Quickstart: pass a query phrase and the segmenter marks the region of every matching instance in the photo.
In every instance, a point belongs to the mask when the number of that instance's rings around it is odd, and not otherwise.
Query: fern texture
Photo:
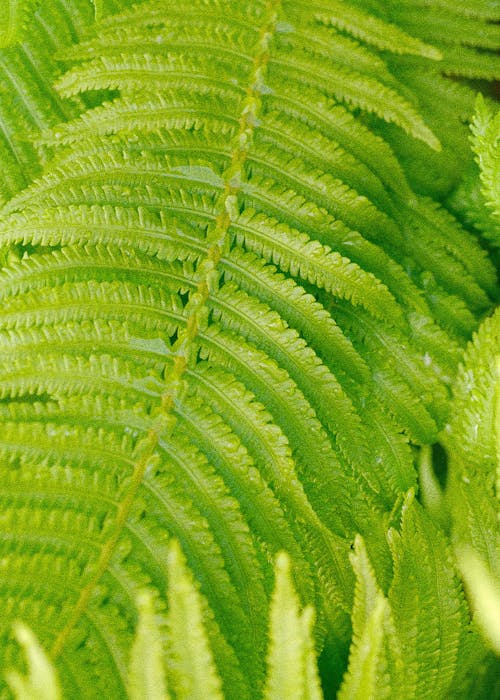
[[[12,621],[20,618],[33,630],[55,665],[65,698],[139,697],[149,682],[178,697],[201,698],[201,686],[215,698],[319,698],[314,656],[320,652],[325,686],[341,698],[465,697],[472,680],[459,670],[461,658],[485,659],[487,652],[477,633],[470,642],[470,617],[447,538],[413,495],[418,488],[413,451],[436,440],[449,419],[451,390],[463,348],[498,296],[496,270],[483,245],[444,203],[473,161],[464,119],[473,113],[474,90],[445,76],[497,77],[498,14],[490,3],[434,3],[425,23],[414,19],[427,2],[283,1],[163,0],[94,4],[78,0],[49,0],[32,16],[30,37],[0,52],[0,69],[10,72],[12,105],[0,94],[4,204],[0,214],[0,337],[1,583],[0,666],[17,667],[21,651],[11,640]],[[285,675],[296,665],[309,680],[302,691],[283,691]],[[458,69],[457,45],[470,56],[470,68]],[[151,636],[152,665],[144,665],[145,634]],[[280,591],[273,593],[275,557]],[[173,641],[163,646],[162,629]]]
[[[0,77],[2,88],[0,95],[0,156],[2,163],[0,178],[0,203],[4,203],[41,173],[42,165],[48,154],[40,152],[35,146],[34,139],[40,133],[60,122],[79,114],[84,106],[79,100],[63,101],[54,89],[54,82],[64,66],[57,58],[57,52],[82,37],[92,24],[94,18],[89,0],[54,1],[46,2],[39,0],[7,0],[0,9]],[[127,6],[127,0],[105,0],[103,10],[110,12]]]

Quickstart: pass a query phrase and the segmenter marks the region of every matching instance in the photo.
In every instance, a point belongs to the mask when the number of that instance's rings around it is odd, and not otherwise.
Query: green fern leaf
[[[300,612],[298,599],[292,584],[289,559],[282,553],[276,559],[276,582],[270,610],[270,646],[268,656],[268,671],[264,693],[264,700],[321,700],[322,696],[317,670],[312,631],[314,617],[312,608],[306,608]]]
[[[353,633],[348,668],[338,695],[339,700],[350,698],[380,698],[395,697],[395,688],[391,686],[391,673],[394,674],[402,664],[401,658],[395,659],[399,651],[393,635],[389,603],[378,586],[363,540],[357,535],[354,547],[354,552],[350,558],[356,574],[356,585],[353,611],[352,615]],[[392,653],[393,658],[388,654]]]
[[[494,20],[498,18],[498,8],[496,0],[465,0],[459,5],[453,4],[451,0],[412,0],[414,5],[422,7],[427,7],[434,5],[466,17],[477,17],[488,20]]]
[[[457,556],[458,563],[478,625],[488,646],[497,650],[496,636],[493,630],[499,571],[498,492],[498,438],[497,389],[498,379],[496,358],[500,347],[498,312],[485,320],[465,353],[455,386],[450,424],[441,437],[450,455],[447,483],[444,498],[450,519],[451,533]],[[476,642],[477,654],[487,660],[486,651]],[[468,662],[464,659],[465,668]]]
[[[91,22],[91,4],[86,0],[72,0],[68,6],[58,0],[41,3],[37,0],[18,1],[13,0],[2,4],[3,17],[0,21],[5,49],[0,49],[0,72],[3,89],[0,95],[0,149],[2,156],[2,169],[0,177],[0,200],[4,202],[31,182],[40,174],[43,161],[50,149],[42,154],[38,152],[31,140],[31,135],[44,131],[60,121],[79,114],[77,105],[63,102],[53,88],[53,82],[62,69],[53,56],[56,51],[83,34]]]
[[[202,606],[199,594],[185,565],[179,546],[172,544],[170,550],[168,559],[169,597],[169,609],[167,619],[171,658],[169,669],[172,685],[178,698],[222,700],[221,683],[217,673],[202,619]]]
[[[91,0],[93,5],[94,5],[94,12],[95,20],[98,21],[100,20],[103,14],[103,0]]]
[[[6,679],[17,700],[60,700],[61,694],[58,680],[54,667],[32,632],[27,626],[17,621],[14,626],[14,633],[17,641],[22,646],[28,662],[28,676],[24,677],[16,671],[7,672]]]
[[[445,538],[410,495],[403,508],[401,535],[394,530],[389,531],[390,544],[394,560],[394,576],[388,595],[404,661],[404,695],[417,694],[421,697],[445,696],[452,682],[456,667],[460,642],[460,631],[465,622],[464,604]]]
[[[250,700],[263,694],[320,698],[315,655],[320,652],[326,693],[334,693],[346,671],[354,596],[354,639],[342,694],[437,697],[467,687],[459,665],[484,653],[477,636],[468,641],[469,619],[444,536],[415,502],[405,501],[400,535],[396,526],[405,492],[416,487],[415,445],[434,441],[450,419],[450,445],[459,422],[449,418],[450,394],[462,349],[497,294],[495,270],[481,244],[444,209],[445,199],[470,161],[467,140],[473,90],[445,79],[458,45],[477,58],[469,73],[493,76],[495,36],[489,0],[455,9],[443,0],[432,14],[441,27],[410,28],[422,0],[321,3],[208,0],[155,0],[138,4],[108,0],[97,24],[89,0],[48,0],[39,10],[23,43],[0,51],[0,74],[10,98],[0,93],[0,192],[6,201],[0,214],[0,487],[1,667],[16,667],[18,651],[7,638],[13,619],[25,619],[51,653],[65,697],[123,697],[150,682],[163,695],[161,661],[171,696]],[[483,502],[474,486],[458,508],[475,519]],[[273,562],[280,551],[288,552],[296,594],[283,559],[278,558],[278,587],[273,595]],[[285,647],[277,607],[292,624],[294,644]],[[273,601],[269,681],[265,669],[269,601]],[[156,613],[145,600],[137,634],[136,600],[145,589]],[[349,546],[359,532],[371,560],[358,539],[351,567]],[[147,634],[156,652],[144,658]],[[444,41],[450,27],[457,27],[457,40]],[[490,509],[479,527],[489,528]],[[172,537],[183,551],[168,548]]]
[[[161,640],[154,614],[154,605],[150,594],[145,592],[138,599],[137,604],[139,617],[135,640],[131,652],[128,695],[131,700],[170,700],[166,686]]]
[[[500,612],[500,600],[498,578],[494,578],[482,561],[472,550],[461,550],[457,553],[459,566],[470,595],[477,622],[489,646],[494,650],[496,654],[500,656],[500,638],[499,634]]]
[[[471,127],[473,135],[472,140],[473,146],[480,169],[480,175],[483,188],[483,194],[487,203],[497,219],[500,215],[500,189],[498,184],[500,177],[500,111],[494,116],[482,97],[478,96],[476,103],[476,113]]]
[[[422,8],[423,2],[413,2],[411,3],[392,3],[391,14],[393,21],[404,26],[408,32],[413,35],[424,36],[426,40],[438,45],[451,43],[469,46],[479,46],[483,48],[495,50],[499,48],[500,34],[497,27],[492,23],[486,23],[480,15],[480,7],[475,7],[474,12],[468,15],[462,13],[464,5],[444,8],[445,3],[429,3],[425,9]]]
[[[349,7],[347,3],[334,1],[327,4],[320,2],[312,4],[319,20],[328,22],[342,30],[351,33],[357,38],[361,39],[380,48],[403,54],[408,53],[420,55],[435,60],[439,60],[441,56],[438,50],[419,41],[401,31],[398,27],[382,22],[375,17],[368,15],[353,7]]]
[[[493,493],[497,461],[495,435],[495,400],[496,358],[500,345],[499,332],[499,311],[485,320],[471,344],[467,348],[454,390],[454,402],[450,428],[444,435],[454,465],[452,473],[456,475],[458,481],[464,481],[462,476],[474,478],[476,474],[485,491]]]
[[[29,22],[40,4],[40,0],[9,0],[0,11],[0,24],[2,28],[0,35],[0,49],[12,46],[16,44],[22,40],[27,31]]]

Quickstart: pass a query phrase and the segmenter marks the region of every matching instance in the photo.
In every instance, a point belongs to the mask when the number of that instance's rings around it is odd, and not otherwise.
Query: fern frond
[[[6,678],[17,700],[60,700],[61,696],[58,680],[53,667],[31,630],[24,623],[16,622],[14,626],[14,633],[17,641],[23,647],[28,663],[28,676],[24,677],[16,671],[7,671]]]
[[[492,210],[497,219],[500,215],[500,188],[499,184],[500,176],[500,111],[494,116],[482,97],[478,96],[476,103],[476,113],[472,125],[472,143],[480,169],[480,175],[483,188],[483,194],[487,204]]]
[[[404,494],[417,485],[411,445],[434,441],[448,419],[449,395],[461,349],[496,294],[495,270],[477,240],[437,204],[461,176],[471,91],[445,82],[455,45],[404,30],[414,15],[375,0],[334,2],[194,0],[182,7],[173,0],[154,0],[134,7],[116,0],[95,9],[112,14],[95,25],[89,1],[49,0],[33,19],[33,37],[0,53],[0,70],[13,88],[11,104],[0,95],[0,156],[6,156],[4,206],[0,214],[0,522],[1,666],[15,665],[16,649],[7,639],[12,619],[25,619],[52,653],[65,697],[121,697],[156,680],[163,695],[162,662],[171,696],[248,700],[261,696],[321,698],[314,655],[325,648],[322,664],[336,668],[332,686],[340,684],[347,658],[354,596],[354,634],[349,671],[340,695],[443,697],[459,683],[457,665],[478,642],[465,643],[469,619],[444,536],[411,497],[404,504],[400,534],[395,528]],[[442,0],[443,31],[454,25],[462,42],[471,7],[454,11]],[[483,22],[475,18],[466,50],[486,52],[496,43],[491,22],[483,44],[476,42]],[[269,600],[272,604],[269,679],[266,684],[265,655]],[[493,75],[496,62],[481,53],[474,72]],[[145,606],[130,661],[140,593]],[[273,594],[273,559],[283,549],[291,561],[278,557],[277,585]],[[437,181],[420,187],[428,161]],[[152,636],[154,653],[145,660],[145,628]],[[488,17],[488,1],[483,0],[477,15]],[[475,516],[476,493],[465,505]],[[350,545],[358,532],[355,553],[349,565]]]
[[[328,366],[333,366],[333,359],[336,365],[356,380],[361,381],[368,377],[368,367],[353,347],[351,342],[341,331],[335,321],[318,302],[299,285],[292,280],[277,272],[274,266],[266,265],[263,260],[252,254],[246,253],[235,246],[225,265],[226,277],[235,280],[240,288],[258,295],[261,300],[276,310],[285,320],[290,327],[296,328],[307,341],[310,346],[315,348]]]
[[[379,20],[372,15],[368,15],[354,7],[350,7],[347,3],[335,1],[327,3],[315,1],[312,6],[319,21],[327,22],[378,48],[402,54],[407,53],[420,55],[435,60],[439,60],[441,56],[438,50],[417,40],[401,31],[397,26]]]
[[[177,542],[169,543],[167,565],[169,585],[168,598],[170,606],[165,617],[166,639],[162,638],[155,614],[152,593],[145,589],[137,596],[138,618],[134,643],[132,647],[127,688],[127,699],[153,700],[170,697],[166,685],[167,674],[177,697],[194,699],[205,697],[223,700],[222,686],[211,650],[207,630],[206,603],[198,590]],[[323,696],[321,691],[312,632],[315,611],[309,606],[300,613],[300,603],[292,581],[290,559],[281,551],[275,562],[275,587],[271,602],[268,665],[268,672],[262,698],[277,700],[293,697],[309,700],[321,700]],[[56,671],[29,629],[18,622],[16,626],[18,639],[25,646],[30,666],[32,686],[28,686],[17,672],[11,672],[9,679],[16,697],[22,700],[57,700],[61,697]]]
[[[396,669],[402,665],[401,652],[398,648],[394,634],[389,605],[378,585],[362,539],[358,535],[355,541],[354,552],[350,557],[356,576],[355,598],[352,616],[353,626],[353,635],[348,668],[338,695],[339,700],[347,698],[384,698],[396,696],[396,688],[392,686],[391,675],[395,676]]]
[[[447,482],[444,496],[450,519],[452,539],[455,547],[459,566],[481,631],[489,646],[497,650],[496,637],[491,623],[498,603],[495,590],[498,586],[500,543],[498,527],[498,379],[497,358],[500,346],[498,311],[483,322],[464,356],[455,387],[450,424],[441,437],[450,454]],[[489,607],[486,614],[485,603]]]
[[[339,699],[350,698],[357,700],[364,698],[388,698],[388,688],[383,679],[384,673],[380,658],[383,636],[383,619],[387,609],[387,603],[383,597],[378,599],[375,607],[360,638],[357,648],[358,654],[353,653],[350,659],[350,674],[342,686],[338,695]]]
[[[421,139],[435,149],[440,150],[440,145],[436,138],[420,119],[418,114],[407,101],[395,91],[370,77],[339,66],[333,71],[323,69],[319,72],[314,60],[295,56],[293,60],[278,57],[270,64],[269,87],[274,91],[283,81],[283,75],[287,75],[287,80],[315,88],[327,86],[327,95],[354,106],[376,114],[388,121],[395,123],[417,138]],[[195,80],[200,70],[196,63],[174,55],[165,58],[152,54],[136,55],[131,65],[129,58],[102,56],[86,65],[69,72],[58,82],[58,90],[67,98],[84,91],[118,89],[125,93],[138,90],[145,82],[151,90],[165,91],[173,86],[186,89],[189,79]],[[203,76],[204,84],[216,89],[225,86],[220,77],[212,77],[209,73]],[[225,64],[217,64],[220,71],[226,69]]]
[[[391,17],[396,24],[401,24],[413,35],[423,35],[430,42],[434,42],[438,45],[443,44],[461,44],[467,46],[480,46],[487,49],[497,50],[500,46],[500,34],[497,25],[483,21],[491,18],[481,17],[479,8],[475,7],[474,12],[468,15],[463,13],[464,5],[446,7],[444,3],[430,3],[423,9],[424,2],[397,3],[391,3]]]
[[[496,471],[495,414],[495,399],[496,355],[500,346],[499,325],[500,316],[498,311],[484,321],[473,341],[467,348],[454,390],[454,404],[448,441],[457,466],[457,470],[474,473],[478,470],[489,489],[493,488],[494,475]]]
[[[411,0],[412,4],[418,7],[423,7],[427,8],[434,5],[450,12],[459,14],[466,17],[479,18],[485,20],[494,20],[498,19],[498,7],[495,0],[465,0],[458,5],[454,4],[451,0]]]
[[[177,698],[222,700],[222,690],[207,636],[202,621],[202,608],[200,598],[189,572],[184,563],[180,549],[174,543],[170,549],[168,561],[169,599],[169,608],[167,619],[171,660],[169,667],[169,675]]]
[[[461,632],[466,619],[464,603],[445,538],[410,495],[403,508],[401,534],[392,529],[388,535],[394,560],[394,577],[388,596],[405,664],[404,681],[404,696],[415,694],[421,697],[445,696],[456,671]]]
[[[33,14],[37,9],[41,0],[9,0],[0,11],[0,24],[2,28],[0,35],[0,50],[12,46],[20,42],[24,37]]]
[[[281,552],[276,561],[276,582],[270,610],[270,645],[267,662],[268,670],[264,692],[264,700],[318,700],[322,698],[316,663],[316,658],[312,636],[312,628],[314,620],[313,610],[309,607],[300,612],[298,599],[292,584],[289,559]]]
[[[486,641],[496,654],[500,656],[500,637],[499,633],[500,613],[500,599],[498,581],[490,572],[479,557],[472,550],[465,550],[457,551],[459,567],[470,595],[473,609],[477,622]]]
[[[489,55],[483,51],[467,47],[448,47],[443,68],[446,74],[453,76],[463,76],[470,79],[483,79],[489,81],[497,80],[500,76],[500,58],[494,53]]]
[[[499,70],[498,58],[494,52],[500,39],[500,34],[494,20],[498,21],[499,15],[498,8],[494,8],[492,3],[489,13],[484,7],[482,12],[479,6],[472,11],[462,7],[452,7],[444,3],[423,7],[428,3],[412,0],[411,2],[399,3],[390,2],[389,17],[413,35],[417,36],[426,42],[432,43],[441,50],[442,61],[439,67],[444,73],[469,77],[494,79]]]
[[[162,649],[162,644],[154,614],[154,605],[150,594],[146,591],[137,600],[138,613],[139,617],[135,640],[131,650],[128,695],[131,700],[170,700],[166,685]]]
[[[55,51],[81,35],[90,22],[90,4],[85,0],[72,0],[68,9],[58,0],[42,3],[37,0],[11,0],[2,4],[0,24],[2,28],[0,40],[3,46],[0,50],[0,73],[3,90],[0,96],[0,148],[2,156],[2,174],[0,178],[0,200],[6,201],[32,181],[41,171],[41,158],[30,138],[31,133],[50,128],[60,121],[77,115],[78,109],[75,104],[64,103],[53,89],[53,82],[61,68],[54,59]]]
[[[435,417],[439,419],[439,403],[444,410],[445,394],[443,387],[437,388],[438,381],[430,368],[422,369],[418,360],[415,364],[411,359],[412,349],[407,344],[404,358],[400,355],[402,338],[397,331],[383,328],[380,324],[375,323],[361,311],[338,303],[337,319],[344,332],[352,337],[355,346],[363,357],[370,357],[370,365],[376,375],[376,385],[372,389],[377,392],[381,391],[381,399],[386,402],[387,409],[400,421],[409,427],[416,439],[424,442],[431,441],[436,429]],[[437,392],[428,395],[433,397],[433,407],[427,404],[425,392],[435,382]],[[420,393],[421,401],[417,402],[410,398],[415,389]],[[399,374],[400,363],[404,364],[404,371]],[[405,384],[412,387],[413,392],[403,388]],[[407,399],[399,404],[404,393]],[[429,415],[430,410],[434,415]],[[412,411],[414,415],[410,418]]]
[[[400,80],[419,95],[419,104],[428,125],[436,134],[444,146],[441,154],[428,153],[428,158],[421,160],[426,151],[393,129],[382,129],[400,157],[410,180],[420,190],[432,196],[448,195],[467,172],[471,161],[463,136],[466,131],[466,124],[473,114],[475,94],[471,88],[458,81],[443,80],[443,73],[492,80],[499,71],[498,57],[494,51],[500,39],[498,28],[499,13],[495,3],[471,3],[454,6],[446,0],[433,4],[426,0],[408,0],[404,2],[373,3],[374,9],[381,17],[390,19],[410,33],[438,47],[444,59],[432,69],[423,66],[422,59],[415,57],[403,57],[396,62],[390,60],[389,64]],[[461,116],[456,111],[459,104]],[[432,167],[432,176],[428,175]],[[436,99],[439,94],[443,99]]]

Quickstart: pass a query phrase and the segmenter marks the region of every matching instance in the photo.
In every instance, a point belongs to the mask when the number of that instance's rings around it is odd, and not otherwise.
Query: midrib
[[[50,650],[52,658],[56,659],[62,652],[74,628],[87,609],[95,589],[108,568],[149,465],[154,458],[160,439],[172,433],[176,419],[172,411],[186,389],[185,372],[196,363],[197,345],[196,340],[208,317],[208,296],[218,289],[220,278],[219,261],[230,248],[230,228],[234,220],[233,214],[237,209],[237,200],[244,178],[244,167],[262,108],[262,88],[269,58],[270,49],[276,29],[280,0],[268,0],[264,20],[256,46],[256,51],[239,117],[239,130],[235,137],[230,163],[224,174],[224,189],[218,201],[216,218],[207,235],[207,253],[199,262],[195,272],[196,288],[191,291],[185,309],[187,316],[185,325],[172,349],[173,363],[172,371],[165,379],[167,387],[162,396],[161,410],[147,434],[138,444],[135,451],[141,454],[135,462],[129,487],[119,505],[115,522],[111,535],[103,545],[92,576],[81,592],[67,623],[58,634]]]

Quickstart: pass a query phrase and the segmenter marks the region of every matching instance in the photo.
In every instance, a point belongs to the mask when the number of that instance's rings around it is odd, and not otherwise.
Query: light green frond
[[[449,429],[444,435],[452,461],[456,463],[456,470],[465,476],[479,474],[487,490],[492,489],[496,471],[495,410],[496,357],[500,348],[500,314],[497,310],[493,315],[485,320],[469,345],[463,359],[454,389],[454,399]]]
[[[40,4],[41,0],[7,0],[0,10],[0,24],[1,28],[0,37],[0,50],[12,46],[20,42],[24,37],[32,20],[34,13]]]
[[[183,76],[200,76],[200,69],[211,90],[223,87],[229,53],[233,54],[231,69],[239,73],[245,72],[249,58],[245,48],[254,40],[251,33],[246,42],[241,43],[242,28],[225,34],[223,49],[219,39],[214,41],[214,30],[198,37],[203,31],[203,26],[198,26],[193,37],[193,18],[174,16],[165,27],[171,31],[166,52],[161,27],[157,27],[157,36],[149,38],[140,32],[135,37],[125,34],[111,35],[96,46],[91,43],[78,55],[78,59],[99,55],[86,65],[69,72],[58,82],[59,90],[67,96],[88,90],[116,88],[124,92],[135,91],[144,83],[159,91],[188,84]],[[387,83],[392,81],[370,76],[378,58],[367,62],[365,54],[359,50],[354,42],[349,42],[332,32],[326,32],[324,42],[317,28],[305,43],[302,38],[302,22],[299,29],[290,24],[282,39],[278,28],[273,54],[269,62],[267,80],[269,86],[279,94],[283,71],[289,83],[316,87],[355,107],[360,107],[400,126],[435,149],[440,149],[439,142],[398,88],[392,89]],[[345,4],[340,14],[344,22],[353,13],[348,29],[360,28],[360,19],[374,31],[362,32],[364,39],[378,35],[379,40],[392,30],[393,35],[386,45],[420,53],[426,49],[436,57],[439,53],[418,41],[411,46],[412,38],[399,34],[395,26],[382,23],[377,27],[377,20]],[[185,58],[187,46],[195,46],[199,41],[198,52],[189,59]],[[212,67],[208,67],[202,59],[207,49],[212,53]],[[121,53],[125,45],[129,50],[131,63],[125,64]],[[329,70],[324,60],[325,55],[334,60],[335,69]],[[205,23],[210,24],[214,19],[205,12]],[[293,21],[294,7],[286,7]],[[216,23],[215,30],[221,33],[225,31]],[[187,31],[186,20],[191,22]],[[395,42],[395,35],[401,41]]]
[[[460,44],[470,46],[478,46],[494,50],[500,48],[500,35],[497,25],[483,21],[477,9],[475,15],[469,16],[459,13],[464,4],[450,8],[445,8],[438,2],[430,4],[423,10],[421,2],[398,3],[392,2],[391,16],[395,22],[403,24],[409,33],[416,35],[424,35],[428,41],[438,44]]]
[[[53,83],[62,66],[53,58],[56,51],[83,34],[91,22],[91,5],[89,0],[72,0],[68,3],[58,0],[43,2],[39,0],[5,0],[0,9],[0,36],[7,48],[0,48],[0,78],[3,88],[0,94],[0,153],[2,160],[0,180],[0,200],[5,202],[40,174],[42,162],[47,155],[38,152],[31,138],[62,120],[76,116],[79,110],[78,106],[62,100],[53,89]]]
[[[358,107],[367,112],[375,114],[385,120],[396,124],[414,137],[423,141],[436,151],[441,149],[440,143],[433,133],[423,122],[418,113],[409,102],[396,91],[371,77],[340,66],[331,71],[323,70],[313,73],[314,61],[302,59],[287,60],[278,58],[276,62],[275,70],[271,72],[269,80],[271,88],[277,90],[278,83],[283,81],[285,74],[294,82],[319,88],[329,96],[354,108]]]
[[[218,146],[218,134],[222,131],[222,142],[227,153],[228,142],[234,134],[237,123],[234,113],[239,92],[229,87],[221,89],[220,94],[200,91],[199,95],[173,91],[148,94],[143,94],[142,99],[122,97],[105,103],[69,122],[60,124],[51,130],[44,133],[40,139],[39,144],[56,142],[61,147],[78,141],[93,140],[96,135],[102,136],[120,133],[131,133],[138,128],[145,134],[162,129],[169,132],[171,148],[177,143],[188,128],[195,130],[206,128],[213,124],[211,137]],[[201,148],[202,144],[199,138],[194,140],[194,145]],[[143,144],[147,143],[146,137]]]
[[[309,127],[306,133],[310,134],[311,130],[325,135],[329,141],[337,142],[378,177],[390,191],[410,193],[406,188],[405,177],[397,159],[386,142],[377,136],[360,121],[356,119],[346,108],[327,98],[320,90],[304,85],[300,87],[284,83],[276,94],[270,94],[268,99],[275,110],[285,114],[298,122],[297,126],[302,130]],[[379,167],[381,163],[385,164],[384,168]]]
[[[238,217],[234,226],[238,243],[243,243],[246,248],[274,264],[284,271],[309,282],[335,295],[349,299],[353,304],[365,306],[376,317],[380,317],[384,306],[389,312],[388,317],[397,320],[399,313],[392,296],[384,285],[377,280],[374,275],[365,272],[357,265],[316,241],[284,224],[280,224],[275,220],[247,208],[244,214]],[[302,202],[293,203],[294,195],[290,192],[278,193],[284,204],[287,199],[293,208],[299,208]],[[315,214],[314,210],[307,212],[311,218]]]
[[[470,17],[474,18],[478,17],[485,20],[494,20],[498,19],[498,5],[496,0],[465,0],[459,4],[454,3],[453,0],[412,0],[412,4],[418,7],[423,7],[427,8],[433,5],[440,7],[452,13],[456,13],[466,17]]]
[[[264,693],[264,700],[321,700],[322,696],[318,675],[312,632],[314,620],[313,610],[307,606],[301,613],[298,598],[291,580],[290,559],[282,552],[277,558],[275,567],[276,575],[275,588],[271,603],[269,637],[270,643],[267,661],[268,669]]]
[[[104,9],[104,0],[91,0],[92,3],[94,7],[94,16],[96,21],[99,21],[102,17]]]
[[[388,598],[393,613],[395,629],[401,644],[402,657],[404,661],[401,696],[429,698],[445,696],[456,671],[462,630],[466,620],[466,612],[460,587],[453,565],[449,546],[443,534],[433,523],[411,494],[406,500],[403,509],[400,534],[393,529],[388,534],[394,562],[394,577],[389,591]]]
[[[153,600],[148,592],[144,592],[137,600],[138,616],[138,622],[135,639],[131,651],[129,675],[128,697],[132,700],[169,700],[165,677],[163,646],[157,623],[155,617]]]
[[[311,346],[315,347],[329,366],[334,361],[340,368],[360,382],[368,377],[368,368],[355,350],[347,337],[343,335],[335,321],[318,302],[299,285],[276,270],[274,266],[264,264],[264,261],[249,253],[245,253],[239,248],[235,247],[225,264],[226,276],[230,279],[235,279],[239,286],[248,293],[253,292],[263,301],[280,313],[290,327],[296,328]]]
[[[477,281],[477,261],[484,259],[484,254],[477,243],[470,240],[466,233],[454,219],[429,200],[419,201],[414,211],[408,212],[405,227],[412,242],[430,268],[432,259],[432,269],[437,282],[447,291],[465,299],[469,307],[476,309],[488,307],[488,297],[483,285],[487,286],[492,294],[495,287],[495,272],[487,262],[481,275],[485,274],[485,278]],[[467,241],[462,246],[458,243],[462,237]],[[470,253],[465,252],[470,248]]]
[[[441,437],[449,452],[449,464],[445,498],[451,521],[451,533],[457,556],[458,563],[477,622],[489,646],[498,652],[498,641],[493,628],[497,624],[495,611],[498,606],[498,584],[500,568],[500,542],[498,526],[498,426],[497,395],[498,389],[497,358],[500,350],[499,311],[484,321],[467,349],[454,388],[450,424]]]
[[[368,360],[376,381],[372,391],[380,392],[380,398],[386,405],[387,410],[402,424],[406,425],[416,440],[425,442],[432,441],[436,434],[436,419],[442,420],[439,410],[439,403],[444,410],[445,394],[442,389],[438,389],[436,395],[432,394],[435,402],[431,408],[424,393],[432,383],[437,383],[437,379],[430,368],[422,368],[420,362],[412,359],[412,349],[407,344],[404,359],[400,356],[401,346],[401,337],[397,330],[386,328],[383,324],[375,322],[367,315],[353,307],[338,303],[337,320],[344,332],[352,337],[354,345],[360,354]],[[421,400],[417,402],[411,398],[418,385]],[[399,357],[405,363],[405,370],[400,372]]]
[[[438,49],[423,43],[406,34],[396,26],[379,20],[374,16],[365,13],[347,3],[334,0],[334,2],[313,2],[312,6],[318,19],[323,22],[337,27],[341,30],[350,33],[357,38],[362,40],[379,48],[402,54],[407,53],[418,55],[435,60],[439,60],[441,55]]]
[[[444,52],[443,71],[447,74],[453,76],[463,76],[470,79],[493,81],[499,79],[500,75],[500,57],[495,53],[491,52],[490,54],[478,49],[460,46],[447,47]]]
[[[400,643],[397,637],[391,610],[387,599],[380,588],[371,564],[363,539],[357,534],[354,545],[354,552],[349,556],[356,575],[356,583],[352,616],[353,632],[348,667],[338,697],[344,700],[351,698],[396,698],[401,690],[401,679],[400,674],[404,663]]]
[[[361,537],[357,534],[354,544],[354,550],[350,555],[350,560],[356,575],[356,583],[353,612],[352,614],[353,634],[356,637],[361,637],[365,624],[378,605],[381,592],[366,549],[365,543]]]
[[[430,4],[425,0],[412,0],[402,3],[390,1],[389,15],[393,21],[413,35],[428,43],[432,43],[441,50],[442,58],[439,68],[443,73],[474,78],[495,79],[500,69],[500,64],[495,52],[500,40],[500,35],[497,24],[493,20],[498,20],[499,15],[498,6],[495,13],[492,1],[489,12],[478,5],[474,9],[461,5],[452,7],[446,2]]]
[[[386,677],[386,662],[383,656],[383,642],[384,634],[383,621],[389,605],[383,596],[379,596],[372,612],[368,616],[366,623],[359,635],[356,646],[351,652],[348,671],[337,697],[341,700],[367,700],[384,699],[390,697]]]
[[[480,169],[480,174],[485,200],[498,220],[500,216],[500,110],[495,116],[480,94],[476,101],[476,113],[471,126],[472,132],[472,142],[474,150]]]
[[[169,682],[179,700],[223,700],[221,681],[218,675],[203,622],[203,611],[201,597],[186,566],[182,553],[178,545],[173,543],[170,547],[167,563],[169,587],[169,608],[167,618],[169,653],[170,661],[168,669]]]
[[[223,287],[215,300],[213,318],[221,321],[221,326],[237,332],[276,359],[303,391],[323,424],[334,437],[335,442],[352,469],[357,470],[357,465],[366,461],[362,424],[354,406],[336,379],[297,335],[279,324],[279,317],[266,313],[266,308],[258,305],[229,284]],[[357,476],[359,482],[365,479],[369,482],[371,478],[362,473]],[[237,315],[229,308],[234,304]],[[316,386],[314,393],[310,391],[309,386]],[[374,490],[379,492],[380,486],[376,485]]]
[[[61,692],[56,672],[51,661],[31,630],[24,623],[16,622],[14,626],[14,634],[18,643],[22,646],[28,665],[28,675],[24,676],[16,671],[7,671],[6,679],[14,695],[17,700],[61,700]]]
[[[472,609],[475,615],[475,619],[487,643],[496,654],[500,657],[500,580],[485,565],[479,556],[472,549],[458,549],[457,554],[458,564],[470,598]]]

